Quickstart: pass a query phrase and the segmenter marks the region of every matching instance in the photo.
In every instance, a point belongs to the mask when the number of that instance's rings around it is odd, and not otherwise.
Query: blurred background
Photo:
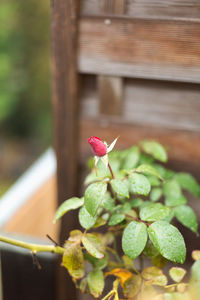
[[[52,142],[51,133],[51,112],[50,89],[50,15],[50,6],[48,0],[39,1],[31,0],[30,1],[22,0],[17,1],[11,0],[1,0],[0,5],[0,87],[0,155],[1,159],[0,170],[0,195],[2,195],[8,188]]]

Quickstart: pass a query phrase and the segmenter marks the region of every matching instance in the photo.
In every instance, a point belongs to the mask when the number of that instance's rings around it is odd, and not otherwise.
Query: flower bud
[[[88,143],[91,145],[93,152],[95,156],[101,157],[105,155],[106,155],[107,151],[107,147],[105,143],[100,139],[97,137],[93,136],[88,139]]]

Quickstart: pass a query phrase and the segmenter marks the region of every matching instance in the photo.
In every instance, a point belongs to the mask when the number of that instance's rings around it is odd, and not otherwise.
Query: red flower
[[[92,148],[94,155],[98,157],[101,157],[107,154],[107,147],[105,143],[99,138],[94,136],[93,136],[88,139],[88,142]]]

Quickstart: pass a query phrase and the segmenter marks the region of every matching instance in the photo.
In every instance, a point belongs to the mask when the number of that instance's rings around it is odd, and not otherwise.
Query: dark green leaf
[[[130,188],[130,192],[134,194],[147,195],[149,194],[151,188],[150,184],[148,180],[144,175],[135,173],[129,176]]]
[[[66,213],[71,210],[77,209],[77,208],[81,207],[84,203],[84,198],[80,198],[75,197],[71,198],[63,202],[57,210],[55,215],[54,220],[53,222],[56,223],[56,221],[60,218]]]
[[[100,259],[98,259],[94,257],[88,253],[86,252],[84,255],[85,260],[86,260],[91,263],[93,267],[99,269],[103,269],[107,266],[108,262],[109,256],[107,253],[104,258]]]
[[[87,233],[89,234],[83,235],[82,240],[82,242],[85,248],[88,252],[90,254],[95,257],[95,258],[100,259],[104,257],[104,247],[101,241],[98,237],[93,234]]]
[[[161,197],[162,195],[162,189],[160,188],[156,188],[156,187],[152,189],[150,195],[150,200],[154,202],[158,201]]]
[[[95,216],[95,215],[97,212],[97,210],[103,199],[105,195],[107,188],[107,183],[103,182],[97,182],[99,183],[94,183],[92,184],[86,189],[84,197],[85,207],[90,214],[91,216]]]
[[[162,179],[161,175],[158,172],[153,166],[145,164],[141,165],[135,169],[136,172],[145,174],[146,175],[152,175],[157,177],[161,179]]]
[[[200,196],[200,187],[198,183],[194,177],[190,174],[186,173],[177,173],[175,176],[176,179],[182,188],[187,190],[195,196],[197,197]]]
[[[112,215],[110,219],[108,224],[109,226],[113,226],[118,224],[122,222],[125,218],[125,215],[123,214],[114,214],[116,215]]]
[[[127,199],[129,196],[129,189],[128,185],[126,181],[123,181],[119,179],[112,179],[110,183],[113,190],[116,194],[122,197],[126,197]]]
[[[87,278],[89,289],[91,294],[96,298],[97,298],[102,294],[104,287],[104,279],[103,272],[100,270],[96,269],[94,270],[89,272]]]
[[[197,218],[195,214],[195,213],[191,207],[184,205],[180,205],[182,206],[178,206],[175,210],[175,215],[178,220],[185,226],[192,230],[192,231],[197,232],[198,230],[198,225]]]
[[[159,143],[155,141],[150,141],[146,140],[148,141],[143,141],[141,144],[142,147],[145,152],[151,155],[156,159],[160,161],[165,162],[167,161],[167,154],[165,148]]]
[[[142,252],[146,244],[147,240],[147,229],[145,224],[134,221],[130,222],[123,232],[122,241],[122,247],[125,254],[129,257],[133,259],[134,259],[139,256],[141,252]]]
[[[94,217],[89,214],[84,205],[79,211],[79,221],[81,226],[86,229],[90,229],[95,223],[97,219],[96,215],[95,217]]]
[[[140,289],[142,281],[142,279],[140,275],[133,275],[128,279],[126,280],[124,284],[123,291],[124,295],[129,299],[133,299],[138,293]]]
[[[67,242],[65,245],[66,250],[65,251],[62,260],[62,264],[66,269],[67,267],[68,271],[73,278],[78,279],[82,278],[83,277],[85,272],[84,263],[84,259],[82,251],[80,245],[78,245],[75,243]]]
[[[165,221],[156,221],[148,228],[149,236],[151,240],[154,245],[163,256],[169,260],[179,263],[184,263],[186,255],[186,251],[185,244],[184,240],[181,234],[178,230],[177,228]]]
[[[143,202],[143,200],[139,198],[138,198],[131,200],[130,205],[131,203],[131,207],[135,208],[140,207]]]
[[[140,217],[143,221],[147,221],[151,222],[160,220],[166,217],[170,214],[171,210],[171,209],[167,207],[160,203],[152,203],[147,206],[143,207],[140,211]]]
[[[163,255],[158,254],[158,255],[153,257],[152,260],[152,264],[157,267],[160,268],[164,268],[168,261],[167,259],[162,256]]]
[[[145,247],[143,252],[147,257],[152,258],[158,255],[159,253],[158,251],[153,244],[150,239],[148,239]]]

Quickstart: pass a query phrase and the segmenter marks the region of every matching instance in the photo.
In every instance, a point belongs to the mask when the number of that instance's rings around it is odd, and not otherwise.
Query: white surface
[[[3,226],[15,213],[33,194],[35,192],[55,173],[56,169],[56,160],[55,156],[54,151],[50,148],[19,178],[16,182],[0,199],[0,226]]]

